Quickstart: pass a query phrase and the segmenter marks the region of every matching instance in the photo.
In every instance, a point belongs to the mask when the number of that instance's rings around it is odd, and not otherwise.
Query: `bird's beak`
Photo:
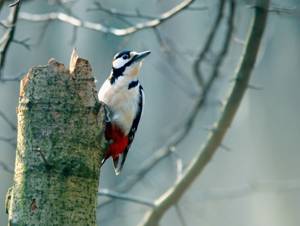
[[[142,60],[152,52],[150,51],[145,51],[137,53],[136,54],[134,57],[134,61],[136,62],[140,62]]]

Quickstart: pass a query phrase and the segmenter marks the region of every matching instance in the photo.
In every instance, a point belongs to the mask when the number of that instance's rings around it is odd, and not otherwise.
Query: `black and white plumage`
[[[118,175],[122,169],[139,123],[142,114],[144,102],[144,91],[138,79],[138,75],[141,68],[143,59],[150,54],[150,51],[140,52],[140,53],[132,51],[122,51],[114,56],[111,73],[100,89],[98,95],[99,101],[104,102],[110,109],[112,113],[111,120],[106,126],[105,137],[111,142],[104,158],[102,164],[110,157],[112,157],[116,174]]]

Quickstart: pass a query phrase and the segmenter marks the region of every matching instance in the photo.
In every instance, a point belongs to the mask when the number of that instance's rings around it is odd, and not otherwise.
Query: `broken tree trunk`
[[[18,116],[18,135],[15,170],[14,183],[7,196],[7,209],[9,216],[9,225],[17,226],[34,225],[80,226],[87,225],[96,226],[96,204],[101,160],[105,149],[105,140],[103,136],[103,124],[104,112],[97,100],[96,95],[94,78],[88,61],[78,57],[74,50],[71,59],[70,68],[66,69],[63,65],[52,59],[44,66],[36,66],[31,69],[21,82],[19,105],[17,110]]]

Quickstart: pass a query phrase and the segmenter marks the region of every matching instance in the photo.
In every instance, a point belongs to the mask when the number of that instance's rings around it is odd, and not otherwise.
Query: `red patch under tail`
[[[109,146],[109,147],[106,153],[105,160],[109,158],[111,156],[114,160],[118,158],[120,154],[122,154],[128,145],[128,138],[119,127],[115,124],[109,123],[106,127],[105,133],[106,139],[112,142]]]

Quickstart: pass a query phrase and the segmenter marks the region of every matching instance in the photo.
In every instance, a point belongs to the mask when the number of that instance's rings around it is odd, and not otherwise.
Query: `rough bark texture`
[[[52,59],[44,66],[33,67],[23,79],[21,83],[19,105],[17,110],[18,116],[18,140],[16,156],[14,183],[7,196],[7,205],[9,216],[9,225],[17,226],[42,225],[73,226],[96,225],[96,217],[95,213],[99,180],[100,164],[105,148],[105,141],[102,134],[102,127],[104,115],[103,109],[97,101],[94,80],[89,62],[78,57],[76,51],[72,52],[70,69]]]

